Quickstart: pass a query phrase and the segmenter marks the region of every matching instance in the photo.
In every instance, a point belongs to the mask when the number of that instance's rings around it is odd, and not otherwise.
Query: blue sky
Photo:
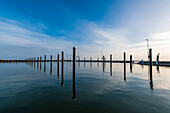
[[[146,59],[146,44],[145,39],[149,37],[150,45],[153,49],[154,57],[157,53],[161,53],[161,60],[170,60],[169,54],[167,51],[170,47],[169,45],[170,41],[170,0],[0,0],[0,59],[23,59],[27,57],[42,56],[47,53],[48,57],[52,54],[56,59],[56,54],[61,53],[62,50],[65,51],[65,57],[68,58],[72,57],[72,47],[76,45],[78,53],[81,57],[87,57],[87,59],[91,56],[95,59],[101,56],[103,49],[105,57],[109,58],[109,54],[113,54],[114,59],[121,59],[123,51],[126,51],[128,56],[132,53],[135,59]]]

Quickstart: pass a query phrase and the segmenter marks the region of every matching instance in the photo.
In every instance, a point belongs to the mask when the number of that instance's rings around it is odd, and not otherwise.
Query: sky
[[[127,60],[131,54],[135,60],[147,59],[147,51],[145,39],[149,39],[149,45],[153,52],[153,59],[155,60],[157,54],[160,53],[160,60],[170,60],[170,11],[170,0],[0,0],[0,59],[22,59],[47,55],[48,59],[52,54],[56,60],[56,54],[61,54],[61,50],[65,52],[65,58],[72,58],[72,49],[75,45],[77,49],[77,54],[81,59],[93,57],[93,59],[102,58],[102,50],[104,57],[105,55],[108,60],[111,53],[114,60],[118,60],[123,59],[123,52],[127,53]]]

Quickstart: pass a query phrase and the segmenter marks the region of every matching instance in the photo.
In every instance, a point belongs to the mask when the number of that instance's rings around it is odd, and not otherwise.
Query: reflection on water
[[[46,71],[46,62],[44,62],[44,74]]]
[[[156,67],[158,73],[160,73],[159,66],[158,64]]]
[[[14,63],[4,64],[0,64],[1,68],[0,69],[1,73],[0,86],[1,91],[0,94],[0,112],[5,113],[5,111],[13,112],[19,113],[18,108],[20,108],[20,112],[24,113],[25,111],[31,112],[29,108],[34,109],[38,112],[48,111],[57,112],[75,112],[80,111],[89,112],[93,109],[93,112],[146,112],[167,112],[170,110],[169,106],[170,104],[169,99],[170,101],[170,86],[169,88],[170,77],[168,76],[170,72],[169,68],[159,67],[159,71],[162,70],[158,75],[157,71],[158,71],[155,65],[152,70],[148,70],[148,66],[143,66],[143,68],[139,65],[133,64],[133,74],[132,71],[132,66],[127,63],[125,64],[101,62],[99,63],[92,63],[92,69],[90,69],[91,62],[84,62],[80,63],[80,66],[76,73],[76,65],[76,64],[70,62],[68,66],[63,61],[59,62],[57,57],[57,62],[44,62],[44,66],[42,68],[46,74],[33,68],[32,67],[32,63],[28,61],[26,65],[23,63],[19,63],[14,65]],[[59,73],[60,68],[61,69],[61,75],[61,79],[56,79],[60,77]],[[70,106],[70,109],[66,109],[65,105]],[[125,105],[122,111],[121,105]],[[122,71],[124,71],[124,76],[122,76]],[[73,109],[75,105],[77,110]],[[6,70],[12,69],[11,72]],[[148,72],[149,71],[149,76],[146,76]],[[37,108],[33,108],[36,104]],[[63,87],[60,87],[60,82]],[[61,68],[59,67],[61,62]],[[14,70],[11,68],[13,66]],[[79,66],[78,62],[77,66]],[[103,72],[105,76],[103,76]]]
[[[50,62],[50,75],[52,75],[52,62]]]
[[[132,73],[132,63],[130,63],[130,73]]]
[[[62,50],[62,55],[61,68],[61,77],[62,81],[61,82],[61,86],[64,86],[64,52]]]
[[[57,78],[59,78],[59,54],[56,56],[58,56],[57,59]]]
[[[42,68],[42,62],[40,62],[40,72]]]

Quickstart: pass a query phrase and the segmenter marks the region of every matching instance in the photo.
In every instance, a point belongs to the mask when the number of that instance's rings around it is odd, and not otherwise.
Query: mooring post
[[[39,57],[37,57],[37,70],[39,67]]]
[[[124,52],[124,81],[126,81],[126,52]]]
[[[39,57],[37,57],[37,62],[39,62]]]
[[[110,77],[112,74],[112,54],[110,54]]]
[[[42,57],[40,55],[40,64],[42,61]]]
[[[84,63],[86,59],[84,56]]]
[[[44,55],[44,62],[46,62],[46,55]]]
[[[52,63],[52,54],[51,56],[51,59],[50,59]]]
[[[132,64],[132,55],[130,55],[130,64]]]
[[[103,62],[105,62],[105,57],[103,55]]]
[[[59,79],[59,54],[56,56],[58,56],[57,59],[57,76]]]
[[[159,65],[159,55],[157,55],[156,61],[156,65]]]
[[[132,59],[132,55],[130,55],[130,71],[132,74],[132,66],[133,60]]]
[[[64,86],[64,52],[62,50],[62,77],[61,86]]]
[[[77,48],[73,47],[73,98],[75,101],[76,97],[76,49]]]

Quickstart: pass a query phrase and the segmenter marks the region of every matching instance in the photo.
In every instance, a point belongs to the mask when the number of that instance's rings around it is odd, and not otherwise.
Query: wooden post
[[[84,56],[84,63],[86,59]]]
[[[110,54],[110,76],[112,76],[112,54]]]
[[[126,52],[124,52],[124,81],[126,81]]]
[[[76,97],[76,49],[77,48],[73,47],[73,98],[75,101]]]
[[[105,62],[105,57],[103,55],[103,62]]]
[[[42,62],[42,57],[40,55],[40,62]]]
[[[159,55],[157,55],[156,61],[156,65],[159,65]]]
[[[130,62],[132,65],[132,55],[130,55]]]
[[[46,62],[46,55],[44,55],[44,62]]]
[[[132,55],[130,55],[130,71],[132,74],[132,66],[133,60],[132,59]]]
[[[52,54],[51,56],[51,59],[50,59],[52,63]]]
[[[39,57],[37,57],[37,62],[39,62]]]

